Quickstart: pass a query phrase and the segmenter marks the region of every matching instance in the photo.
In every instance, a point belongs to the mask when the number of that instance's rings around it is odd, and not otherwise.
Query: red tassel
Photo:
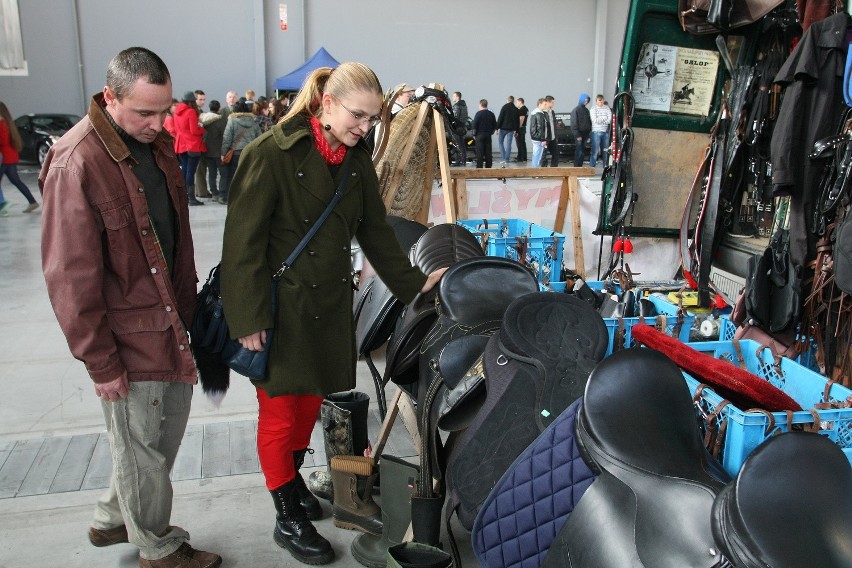
[[[624,252],[625,254],[629,254],[633,252],[633,247],[632,243],[629,238],[625,238],[623,246]]]
[[[615,241],[613,245],[613,251],[617,253],[618,253],[622,252],[624,247],[623,241],[624,240],[620,237],[615,240]]]

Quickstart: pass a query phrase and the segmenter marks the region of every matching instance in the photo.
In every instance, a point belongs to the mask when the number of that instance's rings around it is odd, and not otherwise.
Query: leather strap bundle
[[[696,35],[710,34],[729,31],[755,22],[783,3],[785,0],[679,0],[679,17],[684,31]]]

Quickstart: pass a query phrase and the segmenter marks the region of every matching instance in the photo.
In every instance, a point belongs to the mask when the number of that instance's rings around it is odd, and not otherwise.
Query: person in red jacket
[[[24,213],[29,213],[40,207],[28,187],[20,178],[17,171],[17,165],[19,161],[19,152],[23,146],[22,140],[16,126],[6,105],[0,100],[0,159],[0,183],[4,175],[15,185],[28,201],[28,206],[24,209]],[[8,216],[9,205],[0,188],[0,216]]]
[[[202,153],[206,152],[206,146],[203,140],[204,130],[199,121],[199,110],[196,103],[196,97],[194,91],[187,91],[183,96],[181,103],[176,108],[174,113],[175,143],[175,150],[180,161],[181,168],[184,174],[189,205],[203,205],[203,202],[196,199],[194,186],[195,182],[195,175]]]

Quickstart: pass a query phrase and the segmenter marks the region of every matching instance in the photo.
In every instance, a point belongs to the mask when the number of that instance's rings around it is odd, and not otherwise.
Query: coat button
[[[186,348],[186,346],[182,344],[179,346],[179,350],[184,351]]]
[[[346,251],[350,251],[349,246],[344,246],[343,245],[342,250]]]
[[[298,171],[296,175],[300,178],[304,177],[304,173],[302,171]]]
[[[156,267],[152,267],[150,270],[152,274],[156,274],[157,273],[157,269]]]
[[[141,232],[142,235],[145,236],[148,234],[148,231],[144,229]]]
[[[172,312],[172,307],[170,306],[166,306],[165,311],[168,312]]]
[[[348,279],[347,278],[343,278],[340,280],[344,283],[347,283],[348,281]]]
[[[311,287],[313,289],[318,289],[318,285],[316,284],[312,284]]]
[[[351,175],[353,177],[357,177],[357,172],[352,172]]]
[[[310,256],[314,256],[316,255],[315,251],[309,251],[308,254]]]
[[[157,407],[160,403],[161,402],[157,399],[154,399],[151,404],[153,405],[151,406]]]
[[[144,187],[138,187],[138,192],[144,192]]]
[[[304,219],[303,222],[304,224],[308,224],[310,222],[309,219]]]
[[[316,321],[319,320],[320,320],[320,316],[317,315],[312,318]]]

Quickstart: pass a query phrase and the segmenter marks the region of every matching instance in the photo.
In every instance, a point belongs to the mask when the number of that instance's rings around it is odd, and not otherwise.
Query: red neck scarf
[[[331,146],[322,134],[322,127],[318,119],[312,116],[310,119],[311,129],[313,134],[315,145],[328,165],[340,165],[344,158],[347,150],[347,146],[341,143],[340,147],[336,151],[332,150]]]

